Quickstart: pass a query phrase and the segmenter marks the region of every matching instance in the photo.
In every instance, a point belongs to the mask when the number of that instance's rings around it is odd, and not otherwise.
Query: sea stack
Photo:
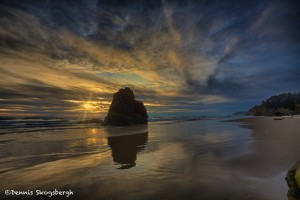
[[[106,117],[104,120],[103,125],[123,126],[139,124],[147,124],[148,120],[147,110],[146,109],[142,101],[139,101],[135,100],[135,96],[133,92],[129,87],[125,87],[124,89],[121,89],[117,92],[113,94],[113,99],[109,109]]]

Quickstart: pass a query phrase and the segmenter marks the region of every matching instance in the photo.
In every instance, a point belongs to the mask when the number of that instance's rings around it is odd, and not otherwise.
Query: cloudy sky
[[[85,114],[92,117],[106,114],[113,93],[126,85],[135,91],[136,97],[144,102],[151,116],[164,115],[226,115],[238,111],[247,110],[269,96],[284,92],[295,92],[300,90],[300,11],[298,1],[286,0],[232,0],[224,1],[205,0],[191,1],[143,0],[137,1],[110,0],[0,0],[0,115],[12,116],[23,115],[79,116]]]

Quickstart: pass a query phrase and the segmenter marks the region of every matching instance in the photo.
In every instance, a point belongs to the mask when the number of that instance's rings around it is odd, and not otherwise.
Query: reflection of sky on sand
[[[251,151],[247,154],[236,157],[228,161],[229,167],[241,171],[249,176],[252,176],[260,178],[266,178],[270,179],[275,176],[284,172],[292,166],[300,158],[299,143],[299,136],[300,124],[298,119],[292,118],[286,118],[283,120],[278,121],[273,119],[273,117],[263,117],[257,118],[250,119],[251,123],[250,124],[243,122],[242,126],[252,130],[251,136],[253,140],[250,146]]]
[[[7,184],[0,186],[1,190],[8,188],[22,189],[35,188],[72,188],[77,198],[92,199],[199,199],[237,199],[276,200],[284,198],[286,193],[285,186],[282,187],[282,174],[268,179],[252,177],[225,165],[227,161],[238,156],[248,153],[250,131],[228,123],[211,120],[202,120],[171,124],[158,125],[148,124],[148,132],[143,132],[139,134],[129,134],[137,131],[137,127],[127,128],[112,128],[108,131],[102,128],[71,131],[43,133],[49,144],[44,143],[45,149],[37,145],[38,140],[22,139],[27,141],[29,147],[36,149],[41,148],[42,152],[26,150],[32,156],[25,161],[19,158],[26,155],[20,155],[16,149],[13,155],[14,160],[7,162],[13,164],[27,162],[23,167],[0,174],[0,179]],[[61,140],[51,139],[51,134],[62,134]],[[271,193],[269,188],[284,188],[276,193]],[[56,154],[55,158],[51,159],[47,154]],[[40,157],[39,162],[31,162],[38,158],[37,153]],[[13,143],[9,144],[18,148],[21,143],[17,145]],[[5,150],[1,144],[1,150]],[[0,165],[2,171],[4,166]],[[125,134],[124,130],[129,131]]]
[[[3,182],[5,182],[5,185],[1,185],[1,190],[4,188],[8,189],[13,188],[20,189],[33,188],[37,188],[41,187],[46,188],[52,188],[56,186],[61,186],[69,184],[76,183],[80,180],[78,176],[80,174],[87,174],[87,169],[91,168],[96,167],[99,162],[102,162],[109,159],[109,154],[95,154],[93,155],[82,156],[74,158],[63,159],[45,163],[26,168],[16,171],[11,171],[5,174],[0,175]]]
[[[69,142],[69,149],[78,148],[90,147],[90,148],[94,147],[95,150],[100,149],[103,147],[107,148],[108,146],[107,141],[103,134],[105,134],[104,133],[103,129],[96,128],[92,128],[85,131],[83,131],[86,137],[83,139],[73,140]]]

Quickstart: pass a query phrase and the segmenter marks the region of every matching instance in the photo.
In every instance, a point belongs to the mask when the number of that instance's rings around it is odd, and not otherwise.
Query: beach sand
[[[235,159],[231,162],[232,166],[239,168],[250,175],[260,177],[271,177],[289,169],[297,160],[300,160],[300,118],[296,118],[286,117],[282,120],[274,120],[275,117],[254,117],[252,118],[243,118],[230,121],[233,122],[239,122],[240,126],[251,130],[252,143],[250,149],[251,153],[242,156]]]
[[[286,172],[300,156],[299,146],[300,136],[300,119],[287,118],[283,120],[275,120],[271,117],[256,117],[231,120],[226,122],[222,119],[172,122],[159,122],[151,123],[146,127],[111,128],[107,129],[103,127],[77,130],[64,130],[17,134],[2,135],[0,149],[2,153],[0,179],[2,183],[0,187],[1,194],[4,199],[16,199],[12,196],[3,196],[3,191],[7,189],[26,190],[42,189],[46,190],[61,189],[71,189],[74,193],[73,199],[115,199],[122,200],[167,199],[244,200],[285,200],[288,189],[284,179]]]

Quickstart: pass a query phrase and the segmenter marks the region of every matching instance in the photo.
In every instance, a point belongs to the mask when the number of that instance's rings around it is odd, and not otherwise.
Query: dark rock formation
[[[147,124],[148,120],[147,110],[146,109],[142,101],[139,101],[135,100],[135,96],[133,92],[130,88],[126,87],[125,89],[121,89],[116,93],[113,94],[113,99],[111,104],[107,115],[103,123],[103,125],[107,125],[122,126],[138,124]]]
[[[289,187],[288,195],[287,195],[289,200],[300,200],[300,161],[298,161],[287,173],[286,177],[286,181]]]

